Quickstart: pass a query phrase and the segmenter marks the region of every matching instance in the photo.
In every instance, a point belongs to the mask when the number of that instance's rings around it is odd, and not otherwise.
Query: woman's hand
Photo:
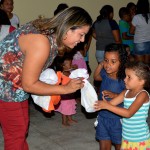
[[[84,83],[83,78],[78,78],[76,79],[72,79],[67,83],[69,84],[64,85],[65,90],[66,94],[72,93],[84,87]]]

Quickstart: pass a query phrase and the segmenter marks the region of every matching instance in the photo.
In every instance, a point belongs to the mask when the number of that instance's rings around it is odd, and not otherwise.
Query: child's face
[[[130,22],[131,21],[131,17],[130,14],[127,14],[123,16],[123,20],[127,21],[125,22]]]
[[[130,11],[131,16],[134,16],[136,13],[136,6],[132,6],[129,11]]]
[[[88,32],[90,28],[90,26],[83,26],[80,28],[78,28],[74,30],[71,30],[71,29],[68,31],[67,32],[63,39],[63,41],[64,45],[72,49],[73,48],[79,43],[82,42],[84,42],[85,38],[85,36]]]
[[[63,71],[69,71],[71,69],[72,65],[72,61],[70,60],[65,60],[63,64]]]
[[[2,9],[6,12],[10,12],[8,13],[12,12],[14,7],[13,6],[13,0],[5,0],[3,4],[2,5]]]
[[[116,75],[119,69],[120,63],[119,56],[118,52],[105,52],[104,59],[104,68],[109,76],[115,77],[116,79]]]
[[[131,69],[127,69],[129,68],[125,69],[126,78],[124,79],[125,83],[126,89],[132,90],[137,89],[138,86],[140,88],[141,86],[142,88],[144,84],[144,80],[140,79],[139,78],[135,73],[135,71]]]

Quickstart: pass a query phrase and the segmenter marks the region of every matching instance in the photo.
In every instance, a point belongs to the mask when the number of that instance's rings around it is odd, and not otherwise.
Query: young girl
[[[114,98],[125,89],[124,81],[123,80],[125,77],[125,64],[127,61],[127,53],[125,47],[121,44],[117,44],[113,43],[106,46],[106,47],[104,55],[104,61],[99,64],[94,73],[94,79],[98,81],[102,81],[100,88],[100,93],[99,98],[102,99],[102,95],[109,101],[113,98]],[[111,146],[113,142],[114,145],[116,150],[120,150],[121,139],[122,131],[122,126],[120,121],[121,117],[117,115],[106,110],[105,110],[98,112],[98,123],[96,127],[96,138],[99,142],[100,148],[102,150],[111,150]],[[117,106],[119,107],[123,107],[123,105],[121,104]]]
[[[144,64],[140,62],[131,62],[133,63],[128,64],[125,71],[126,73],[125,83],[126,87],[127,90],[124,91],[115,98],[109,102],[105,101],[105,99],[103,96],[103,101],[98,101],[94,106],[96,110],[106,109],[107,110],[111,111],[116,114],[124,117],[122,123],[123,127],[122,140],[121,150],[133,149],[136,150],[146,150],[150,149],[150,134],[148,125],[146,121],[147,117],[148,117],[148,113],[150,102],[150,97],[148,93],[144,88],[150,88],[150,72],[149,67]],[[121,108],[115,106],[119,104],[123,102],[124,102],[124,108]]]
[[[61,113],[62,115],[62,124],[65,126],[70,126],[70,123],[78,122],[77,121],[72,119],[72,114],[73,116],[76,112],[76,103],[74,93],[70,93],[72,94],[67,94],[61,95],[61,100],[59,104],[60,105],[57,105],[55,110]],[[61,72],[62,80],[62,84],[67,84],[70,80],[68,76],[69,76],[72,69],[73,69],[72,66],[72,58],[66,55],[61,59],[57,59],[58,63],[57,61],[57,70],[60,70]],[[58,67],[59,65],[59,69]]]

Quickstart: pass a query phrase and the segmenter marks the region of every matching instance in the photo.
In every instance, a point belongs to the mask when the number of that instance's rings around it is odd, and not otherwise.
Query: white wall
[[[99,10],[101,9],[103,5],[109,4],[113,6],[114,10],[114,18],[117,22],[119,19],[118,12],[120,7],[127,6],[125,5],[129,2],[132,2],[137,3],[137,0],[14,0],[14,13],[15,13],[19,16],[21,24],[23,24],[34,19],[38,18],[39,15],[43,15],[46,17],[52,17],[53,15],[54,10],[55,10],[59,3],[66,3],[70,6],[78,6],[82,7],[87,10],[93,19],[93,22],[99,14]],[[95,57],[95,41],[93,38],[92,41],[90,48],[89,55],[90,66],[93,72],[97,65],[97,63]],[[93,75],[91,75],[91,82],[93,82]]]

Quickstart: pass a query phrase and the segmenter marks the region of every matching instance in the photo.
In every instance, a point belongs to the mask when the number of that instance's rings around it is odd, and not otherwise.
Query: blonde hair
[[[91,26],[92,24],[92,20],[89,14],[82,8],[74,6],[75,7],[72,7],[68,8],[63,11],[62,11],[53,17],[54,18],[48,19],[38,19],[34,21],[33,20],[33,25],[42,33],[47,35],[54,34],[55,34],[56,38],[56,42],[59,48],[59,52],[61,53],[65,53],[64,52],[69,49],[64,45],[62,41],[63,41],[64,36],[69,29],[74,30],[81,27],[86,25]]]

